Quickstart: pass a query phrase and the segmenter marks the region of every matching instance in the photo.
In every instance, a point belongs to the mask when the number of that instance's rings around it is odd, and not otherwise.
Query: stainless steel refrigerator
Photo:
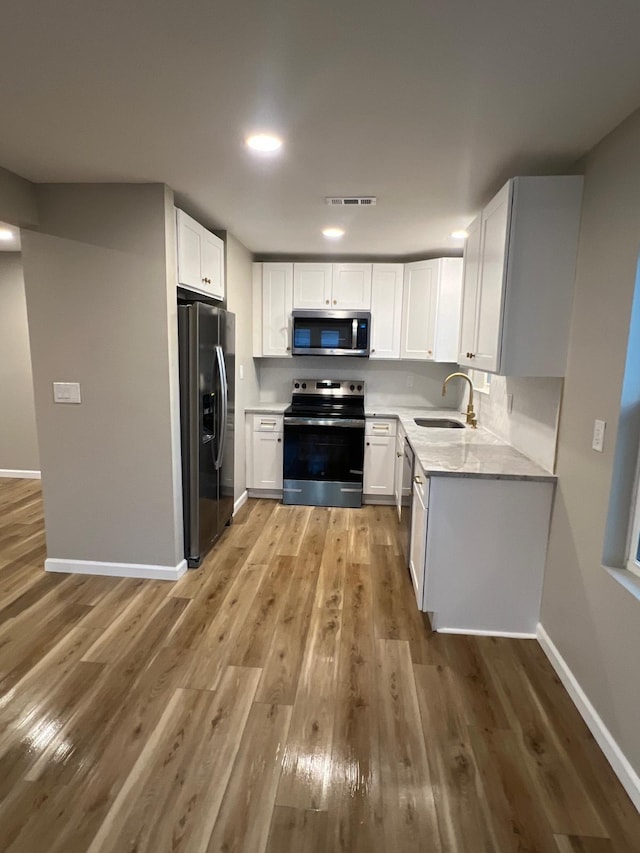
[[[185,554],[189,567],[198,567],[204,556],[232,518],[234,501],[234,440],[235,315],[199,301],[188,304],[179,304],[178,313],[181,425]]]

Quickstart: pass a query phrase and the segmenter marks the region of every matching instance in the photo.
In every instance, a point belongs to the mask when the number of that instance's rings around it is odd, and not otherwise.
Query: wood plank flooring
[[[165,853],[411,853],[535,853],[639,853],[640,819],[536,642],[433,634],[417,608],[400,553],[394,509],[368,506],[360,510],[286,507],[270,501],[249,501],[203,566],[176,583],[44,574],[45,546],[40,488],[36,481],[0,480],[0,849],[5,853]]]

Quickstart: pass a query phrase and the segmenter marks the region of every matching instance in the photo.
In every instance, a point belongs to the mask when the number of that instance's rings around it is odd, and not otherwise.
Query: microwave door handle
[[[355,350],[357,349],[357,339],[358,325],[358,321],[355,317],[352,321],[352,349]]]
[[[228,416],[228,391],[226,371],[223,351],[221,345],[216,345],[215,348],[220,384],[222,411],[218,430],[219,436],[218,449],[218,453],[214,463],[217,471],[221,468],[225,445]]]

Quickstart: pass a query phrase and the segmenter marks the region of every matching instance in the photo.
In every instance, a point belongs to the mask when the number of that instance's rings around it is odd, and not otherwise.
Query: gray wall
[[[0,221],[23,227],[36,225],[38,218],[36,192],[35,185],[5,169],[0,168]]]
[[[236,399],[235,410],[236,414],[234,435],[235,449],[235,481],[234,490],[236,501],[246,489],[246,456],[244,422],[244,409],[259,400],[258,376],[252,353],[253,349],[252,332],[252,254],[236,239],[228,233],[226,246],[227,256],[227,309],[236,315],[236,372],[235,377]],[[241,367],[245,378],[240,379]]]
[[[28,325],[21,254],[1,252],[0,257],[0,396],[2,400],[0,407],[0,470],[13,470],[30,471],[39,470],[39,464]]]
[[[640,772],[640,682],[638,664],[640,644],[640,601],[601,567],[629,327],[640,243],[640,113],[635,114],[603,141],[586,157],[585,188],[568,366],[561,413],[557,467],[559,482],[552,522],[542,609],[542,624],[636,772]],[[605,451],[601,454],[590,450],[595,417],[607,421]],[[629,463],[632,469],[636,446],[628,445]]]
[[[173,257],[172,196],[163,185],[44,185],[38,188],[40,231],[23,231],[23,254],[43,480],[48,557],[55,558],[176,566],[182,558],[179,469],[176,458],[177,350],[175,339],[175,266],[168,268],[167,261]],[[80,381],[82,405],[53,405],[52,381]]]

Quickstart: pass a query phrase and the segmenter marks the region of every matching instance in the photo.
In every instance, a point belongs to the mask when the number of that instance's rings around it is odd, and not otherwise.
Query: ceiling
[[[0,33],[0,165],[34,181],[164,181],[175,190],[179,201],[209,225],[228,229],[255,253],[434,254],[460,247],[449,232],[464,226],[508,176],[564,171],[640,104],[639,5],[635,0],[449,0],[365,0],[246,0],[224,3],[213,0],[63,0],[45,5],[39,0],[8,0],[3,4]],[[242,145],[246,133],[267,128],[282,134],[286,144],[278,157],[256,158]],[[325,195],[376,194],[378,206],[335,211],[324,204]],[[338,224],[348,232],[339,244],[326,242],[320,228]]]

